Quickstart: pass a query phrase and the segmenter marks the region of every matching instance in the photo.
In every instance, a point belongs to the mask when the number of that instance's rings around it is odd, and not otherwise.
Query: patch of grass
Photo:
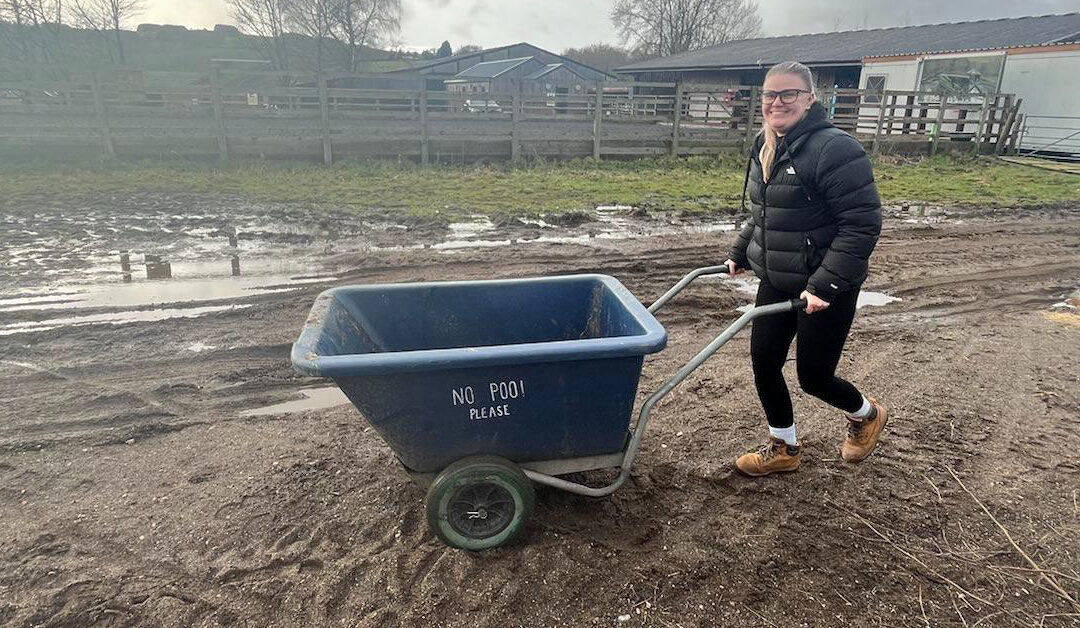
[[[738,210],[743,185],[743,159],[731,153],[720,157],[623,161],[575,160],[571,162],[421,167],[406,161],[343,161],[331,167],[307,163],[240,161],[224,165],[185,161],[117,161],[86,165],[61,165],[45,162],[0,164],[0,208],[33,208],[41,205],[140,193],[229,195],[256,201],[321,204],[398,211],[418,215],[436,213],[532,213],[588,210],[600,204],[625,204],[652,208],[708,212]],[[1025,206],[1080,200],[1080,177],[984,159],[973,160],[941,157],[919,160],[880,159],[874,166],[885,203],[911,202],[942,205]]]
[[[875,164],[875,173],[883,201],[893,204],[908,201],[950,206],[1013,207],[1033,206],[1074,201],[1080,204],[1080,176],[1043,170],[1020,165],[1004,163],[990,158],[965,159],[939,156],[934,158],[903,162],[881,160]]]

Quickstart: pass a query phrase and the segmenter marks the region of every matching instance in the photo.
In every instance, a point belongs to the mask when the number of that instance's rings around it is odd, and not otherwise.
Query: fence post
[[[1008,126],[1008,133],[1004,134],[1001,141],[1003,145],[1001,154],[1008,152],[1016,154],[1016,142],[1022,122],[1022,115],[1020,111],[1023,99],[1018,97],[1013,105]]]
[[[878,154],[879,150],[880,138],[882,131],[885,117],[886,105],[886,100],[889,96],[889,93],[883,91],[880,96],[879,101],[879,113],[872,145],[872,154]]]
[[[595,88],[596,92],[593,132],[593,158],[598,161],[601,156],[601,140],[603,109],[603,83],[598,81]]]
[[[948,96],[944,93],[940,95],[939,108],[936,119],[931,147],[930,156],[933,157],[936,153],[938,149],[938,142],[943,131],[942,129],[945,112],[947,108],[947,104]]]
[[[228,159],[228,151],[227,134],[224,116],[223,98],[221,84],[220,69],[212,65],[210,72],[210,78],[215,124],[217,131],[217,139],[219,154],[219,158],[223,161]]]
[[[422,78],[422,82],[420,96],[420,111],[421,133],[421,164],[425,166],[429,164],[429,150],[428,95],[426,83],[426,79]]]
[[[512,104],[512,112],[511,157],[513,161],[518,161],[521,156],[520,119],[523,111],[522,96],[523,86],[521,81],[516,80],[513,82],[514,90]]]
[[[324,165],[332,165],[333,161],[329,114],[328,88],[325,76],[320,72],[318,82],[323,150]]]
[[[747,113],[746,134],[744,142],[744,152],[748,152],[751,148],[754,137],[754,124],[759,98],[759,87],[755,85],[751,88],[751,93],[747,108]]]
[[[98,118],[103,149],[106,156],[111,158],[116,156],[115,146],[111,132],[108,119],[108,113],[102,86],[99,75],[95,72],[92,76],[92,89],[95,106],[95,110]]]
[[[1026,117],[1023,113],[1018,113],[1014,133],[1011,139],[1009,152],[1014,155],[1018,155],[1026,132]]]
[[[987,118],[991,110],[989,97],[984,96],[975,135],[973,139],[973,145],[971,149],[971,154],[975,155],[979,154],[985,131],[987,127]],[[996,104],[997,95],[994,95],[994,99]]]
[[[1001,155],[1003,150],[1005,141],[1009,136],[1012,122],[1014,118],[1014,95],[1010,94],[1006,98],[1004,110],[994,144],[994,155]]]
[[[679,143],[681,126],[683,91],[683,82],[680,78],[676,83],[675,90],[673,115],[672,138],[670,149],[670,154],[676,158],[679,153]]]

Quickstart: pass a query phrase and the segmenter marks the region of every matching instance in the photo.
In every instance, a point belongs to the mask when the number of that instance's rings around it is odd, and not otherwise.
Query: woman
[[[737,459],[736,468],[745,475],[758,476],[797,470],[802,452],[796,436],[790,396],[782,372],[792,339],[797,337],[797,374],[802,390],[846,412],[850,427],[840,450],[845,461],[858,462],[869,456],[876,446],[888,417],[886,409],[872,398],[865,398],[853,385],[834,374],[854,316],[860,286],[867,276],[868,260],[879,236],[881,223],[880,201],[869,160],[859,142],[827,121],[825,109],[817,103],[811,71],[800,63],[788,62],[772,67],[766,77],[762,92],[763,129],[756,141],[747,166],[747,187],[752,207],[751,218],[738,236],[726,263],[733,276],[749,267],[760,279],[756,306],[798,298],[807,300],[806,310],[761,318],[752,323],[751,348],[755,384],[769,424],[770,440],[762,447]]]

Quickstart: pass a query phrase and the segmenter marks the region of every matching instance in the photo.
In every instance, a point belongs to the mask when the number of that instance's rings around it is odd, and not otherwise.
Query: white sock
[[[872,414],[873,408],[868,399],[864,395],[862,405],[860,409],[850,415],[853,419],[862,420],[869,418]]]
[[[775,438],[783,440],[787,444],[793,446],[797,446],[796,432],[795,425],[793,424],[786,428],[778,428],[770,426],[769,429],[770,434]]]

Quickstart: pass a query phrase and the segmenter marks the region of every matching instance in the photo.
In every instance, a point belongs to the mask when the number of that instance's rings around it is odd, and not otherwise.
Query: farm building
[[[483,62],[477,64],[444,81],[447,91],[471,93],[485,92],[492,93],[510,93],[519,83],[525,93],[546,93],[556,91],[563,93],[571,91],[587,92],[590,85],[594,85],[598,81],[588,79],[565,62],[544,64],[535,57],[523,57],[523,58]]]
[[[527,43],[518,43],[434,60],[411,68],[397,70],[389,74],[424,76],[429,90],[449,89],[451,85],[467,85],[468,89],[457,87],[457,91],[483,91],[480,85],[487,86],[486,91],[501,91],[491,82],[501,78],[518,78],[533,82],[543,78],[548,83],[569,81],[583,85],[617,80],[616,76]],[[493,62],[523,61],[527,62],[502,65]],[[484,77],[484,75],[502,73],[497,76]],[[538,74],[533,78],[527,78],[532,74]]]
[[[769,66],[785,60],[799,60],[813,69],[820,88],[858,88],[875,91],[917,91],[948,95],[950,103],[964,104],[991,94],[1010,93],[1023,99],[1024,129],[1021,150],[1080,155],[1080,95],[1075,77],[1080,74],[1080,13],[1067,14],[741,40],[621,67],[616,72],[640,81],[674,80],[735,86],[760,85]],[[936,95],[919,96],[923,102],[936,102]]]

